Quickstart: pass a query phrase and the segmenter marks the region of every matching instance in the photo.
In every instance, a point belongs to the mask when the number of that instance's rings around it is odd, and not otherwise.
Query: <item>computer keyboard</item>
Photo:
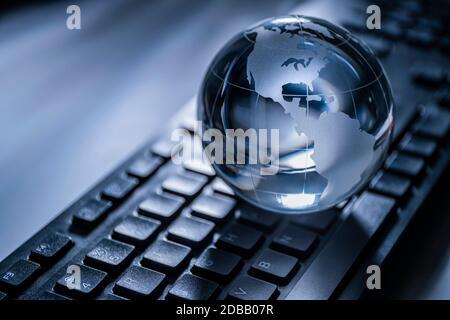
[[[450,119],[449,101],[450,79],[449,64],[431,60],[407,70],[396,67],[401,59],[414,59],[423,51],[435,46],[444,59],[449,47],[447,20],[431,19],[421,13],[427,10],[427,2],[404,2],[388,6],[381,30],[370,31],[365,28],[365,21],[351,20],[343,23],[369,44],[383,62],[389,76],[396,74],[395,81],[402,84],[394,94],[407,95],[407,100],[398,101],[393,142],[390,153],[382,169],[378,172],[364,191],[335,208],[316,214],[296,216],[284,216],[263,211],[241,201],[216,174],[210,165],[201,161],[191,161],[178,165],[169,160],[175,148],[181,152],[183,148],[170,141],[168,133],[145,146],[2,262],[0,266],[0,299],[34,299],[53,300],[76,299],[138,299],[142,298],[202,300],[207,299],[319,299],[338,298],[353,281],[364,258],[381,264],[449,163],[450,151],[449,141]],[[81,282],[77,288],[68,288],[69,266],[80,268]],[[192,132],[192,122],[183,115],[175,123]],[[354,296],[359,297],[365,290],[361,288]],[[388,238],[390,245],[379,246]]]

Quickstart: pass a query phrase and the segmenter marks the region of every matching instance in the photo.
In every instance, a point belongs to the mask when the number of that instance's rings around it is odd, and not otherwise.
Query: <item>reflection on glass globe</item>
[[[362,188],[380,166],[385,157],[390,141],[393,124],[393,101],[389,84],[382,66],[369,48],[346,30],[321,19],[293,15],[266,20],[239,34],[224,46],[211,63],[203,82],[198,101],[198,114],[203,130],[214,129],[222,134],[223,144],[222,160],[212,153],[210,159],[216,171],[233,189],[243,199],[261,208],[282,213],[303,213],[320,211],[335,206]],[[245,141],[244,148],[235,141],[233,148],[229,147],[233,137],[227,136],[229,129],[243,129]],[[251,138],[251,130],[256,130],[258,139]],[[258,147],[257,162],[251,151]],[[244,162],[235,160],[240,156],[246,157]],[[267,150],[260,149],[264,141]],[[203,140],[204,148],[209,144]]]

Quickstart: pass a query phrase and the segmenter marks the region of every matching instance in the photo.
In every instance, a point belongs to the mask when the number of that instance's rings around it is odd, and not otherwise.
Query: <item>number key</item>
[[[129,245],[115,240],[107,239],[103,239],[87,254],[85,259],[85,263],[94,267],[102,269],[108,271],[117,271],[123,267],[130,258],[131,254],[134,250],[134,246]]]
[[[172,175],[166,178],[162,183],[162,187],[165,191],[179,195],[184,197],[187,199],[191,199],[196,196],[207,182],[207,177],[198,174],[190,173],[184,172],[186,173],[180,174]]]
[[[84,203],[76,209],[73,215],[73,223],[74,225],[86,228],[92,228],[97,225],[100,221],[104,219],[108,211],[112,206],[111,202],[102,200],[95,199],[91,199]]]
[[[104,282],[107,274],[104,272],[84,265],[77,264],[73,265],[69,265],[63,276],[56,282],[55,290],[56,290],[64,295],[77,298],[91,298],[99,292]]]
[[[154,157],[146,157],[140,158],[136,160],[128,167],[127,172],[130,175],[140,179],[146,179],[152,175],[161,165],[163,162],[162,158],[156,156]]]
[[[39,264],[27,260],[21,259],[14,264],[5,272],[0,276],[0,287],[8,292],[17,292],[25,287],[36,277],[38,272],[40,268]]]
[[[73,244],[72,240],[68,236],[58,233],[53,233],[48,235],[34,247],[31,251],[30,255],[30,259],[39,263],[47,265],[54,263],[59,258],[70,248]]]
[[[122,200],[130,194],[138,184],[138,180],[136,178],[121,176],[117,177],[106,186],[102,192],[102,197],[112,201],[117,201],[117,202]]]
[[[160,226],[160,222],[156,220],[148,218],[144,218],[135,216],[129,216],[123,220],[120,224],[115,227],[113,233],[113,237],[119,240],[136,245],[144,245],[149,243],[149,242],[156,233]]]

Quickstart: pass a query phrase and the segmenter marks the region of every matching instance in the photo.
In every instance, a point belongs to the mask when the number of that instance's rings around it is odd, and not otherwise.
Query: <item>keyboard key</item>
[[[197,247],[205,244],[208,239],[212,236],[212,232],[214,228],[214,223],[201,219],[193,217],[185,217],[183,216],[174,221],[168,228],[168,238],[171,240],[176,241],[189,246],[193,247]]]
[[[191,199],[196,196],[207,182],[207,178],[201,175],[190,173],[185,173],[181,174],[171,175],[162,182],[162,187],[165,191],[173,193],[184,197],[188,199]]]
[[[414,81],[417,83],[429,86],[436,87],[440,85],[445,79],[445,75],[442,68],[438,66],[424,65],[419,65],[421,66],[416,66],[411,69],[411,73]]]
[[[399,145],[402,151],[415,155],[421,156],[427,158],[431,158],[435,153],[437,149],[437,143],[433,140],[416,136],[410,135],[406,135]]]
[[[251,267],[249,273],[254,276],[280,285],[287,284],[293,276],[299,265],[297,259],[288,255],[271,250],[264,250],[262,254],[257,258]]]
[[[234,199],[218,195],[209,195],[203,194],[196,198],[191,205],[192,213],[193,215],[210,220],[214,222],[221,222],[227,219],[232,211],[236,203]]]
[[[105,272],[83,265],[78,264],[71,267],[79,267],[79,283],[78,283],[73,273],[66,273],[58,280],[56,284],[55,289],[59,292],[70,297],[79,298],[91,298],[98,294],[102,288],[105,283],[105,279],[107,275]]]
[[[217,249],[213,248],[209,248],[201,254],[196,261],[192,268],[192,272],[200,276],[222,283],[229,281],[235,274],[238,270],[241,265],[241,259],[239,256]]]
[[[199,277],[191,274],[184,274],[176,281],[173,287],[169,290],[168,295],[169,299],[199,300],[208,300],[213,298],[217,295],[219,290],[219,286],[214,282]]]
[[[161,166],[163,162],[162,158],[158,157],[143,157],[137,159],[129,166],[127,170],[127,174],[135,177],[141,179],[147,179]]]
[[[181,148],[181,144],[180,143],[175,141],[171,141],[170,139],[161,139],[154,144],[151,149],[152,153],[166,159],[170,159],[172,154],[176,154]]]
[[[273,249],[295,256],[302,258],[307,257],[311,252],[315,245],[317,244],[318,238],[316,234],[312,232],[292,225],[288,225],[279,232],[277,234],[273,240],[271,245]]]
[[[85,263],[93,267],[108,271],[119,271],[128,261],[135,247],[115,240],[107,239],[103,239],[86,255],[85,259]]]
[[[38,274],[40,270],[40,265],[34,262],[22,259],[15,263],[0,276],[0,288],[8,292],[16,293],[24,288],[28,285],[35,279]]]
[[[425,167],[425,163],[423,159],[418,157],[408,155],[396,152],[394,152],[386,161],[385,168],[396,173],[406,175],[412,178],[415,178],[421,175]]]
[[[215,176],[215,172],[212,166],[208,161],[207,159],[201,157],[201,155],[188,160],[188,161],[183,162],[183,165],[186,170],[192,171],[209,177],[213,177]]]
[[[383,58],[387,56],[391,52],[392,48],[392,47],[391,43],[379,37],[369,36],[363,36],[363,39],[366,43],[373,51],[379,58]]]
[[[414,24],[415,20],[411,13],[406,10],[399,9],[395,9],[387,12],[387,15],[389,19],[390,17],[390,21],[396,21],[405,27],[408,27]]]
[[[262,230],[267,231],[273,230],[273,228],[277,225],[280,220],[280,216],[275,214],[259,211],[254,208],[247,207],[238,210],[237,214],[239,222],[249,225]]]
[[[129,216],[118,225],[114,228],[113,235],[114,238],[131,244],[141,246],[149,243],[149,242],[156,234],[161,224],[159,221],[152,219],[148,218],[144,218],[133,216]]]
[[[367,31],[366,23],[365,19],[364,19],[360,17],[354,17],[351,19],[347,19],[344,21],[343,22],[343,26],[348,29],[349,29],[358,33],[362,33],[366,31]]]
[[[398,23],[394,22],[385,22],[384,24],[383,22],[383,27],[379,30],[382,35],[387,38],[392,39],[398,39],[402,36],[403,32],[403,29]]]
[[[143,265],[153,269],[159,270],[166,273],[174,273],[180,271],[181,268],[186,265],[189,259],[191,251],[189,247],[175,243],[170,241],[162,240],[156,240],[148,249],[145,253],[141,262]]]
[[[414,45],[420,46],[423,47],[429,47],[433,45],[435,41],[435,40],[433,36],[430,32],[422,30],[408,30],[406,34],[408,42]]]
[[[182,152],[183,156],[183,167],[187,170],[201,174],[206,176],[211,177],[215,176],[215,172],[209,161],[203,151],[202,142],[199,136],[195,135],[190,137],[183,140],[183,148]]]
[[[166,279],[165,275],[159,272],[137,266],[131,266],[119,279],[116,283],[113,291],[120,295],[131,298],[145,298],[143,297],[155,298],[164,284]]]
[[[450,52],[450,39],[447,37],[443,37],[439,39],[439,45],[442,50],[447,53]]]
[[[73,244],[71,238],[65,235],[56,232],[48,235],[37,244],[31,251],[30,255],[30,259],[39,263],[42,265],[49,265],[54,263],[68,251]]]
[[[426,17],[417,17],[416,26],[419,26],[419,29],[423,29],[428,31],[430,32],[434,32],[438,33],[440,29],[444,27],[444,26],[438,17],[432,19],[428,16],[424,16]],[[419,10],[415,12],[419,16],[422,10]]]
[[[428,114],[421,118],[414,128],[416,133],[428,137],[438,139],[443,139],[447,137],[449,131],[450,125],[450,112],[442,110],[439,112]]]
[[[442,90],[437,93],[437,98],[440,105],[444,107],[450,107],[450,88],[447,88]]]
[[[412,1],[410,2],[406,2],[398,3],[399,7],[407,11],[409,14],[414,15],[418,15],[423,12],[424,7],[422,6],[424,5],[419,2]]]
[[[349,215],[332,235],[323,249],[318,254],[297,283],[287,297],[288,300],[318,300],[329,299],[347,273],[361,254],[368,243],[384,223],[386,219],[393,211],[395,207],[395,200],[391,198],[375,194],[368,192],[364,192],[354,204]]]
[[[218,247],[238,254],[245,257],[248,257],[254,253],[263,240],[263,236],[262,232],[240,224],[233,222],[223,233],[216,243]]]
[[[392,135],[392,145],[396,145],[398,141],[404,134],[410,126],[417,116],[417,107],[409,107],[408,111],[402,112],[398,112],[395,115],[395,124]],[[403,106],[409,102],[404,102],[405,98],[401,99],[399,96],[395,98],[401,101],[398,101],[399,108],[405,110]]]
[[[100,200],[94,199],[89,199],[86,203],[82,204],[79,208],[77,208],[73,215],[72,223],[77,226],[80,226],[86,228],[92,228],[97,225],[101,221],[104,219],[108,211],[112,206],[111,202],[107,201]]]
[[[174,218],[176,214],[180,211],[185,202],[184,198],[169,194],[157,194],[155,193],[146,198],[143,202],[139,204],[138,210],[140,214],[147,216],[166,222]]]
[[[138,184],[138,180],[134,178],[128,177],[124,177],[116,177],[113,181],[108,184],[102,192],[102,197],[103,197],[109,200],[116,201],[121,201],[131,193]]]
[[[5,293],[1,292],[0,293],[0,301],[6,300],[7,299],[7,295]]]
[[[381,193],[387,195],[402,199],[406,196],[411,186],[411,182],[408,178],[386,172],[381,172],[376,175],[373,179],[370,184],[370,188],[373,190]]]
[[[51,291],[45,291],[38,296],[38,300],[51,301],[63,301],[72,300],[64,296],[58,294]]]
[[[278,293],[277,286],[267,282],[245,275],[238,278],[234,285],[232,285],[228,293],[227,298],[233,299],[244,300],[267,300],[274,299]]]
[[[213,189],[215,192],[230,196],[234,196],[235,195],[233,190],[221,179],[219,178],[215,178],[217,179],[214,179],[211,185]]]
[[[323,233],[328,230],[333,223],[339,215],[340,211],[334,208],[325,211],[309,214],[304,214],[291,218],[291,221],[293,224],[308,228],[318,232]]]

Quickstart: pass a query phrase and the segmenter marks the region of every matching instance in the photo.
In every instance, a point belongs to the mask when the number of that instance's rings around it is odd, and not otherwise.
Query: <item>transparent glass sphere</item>
[[[382,163],[389,147],[393,124],[393,101],[390,86],[382,66],[371,50],[361,41],[346,30],[321,19],[292,15],[265,20],[237,35],[223,47],[213,60],[204,78],[198,99],[198,116],[202,124],[202,132],[211,131],[207,139],[203,139],[203,147],[207,148],[213,141],[217,142],[214,149],[210,147],[208,155],[216,171],[233,189],[237,195],[250,203],[267,210],[290,214],[316,212],[335,206],[365,186]]]

